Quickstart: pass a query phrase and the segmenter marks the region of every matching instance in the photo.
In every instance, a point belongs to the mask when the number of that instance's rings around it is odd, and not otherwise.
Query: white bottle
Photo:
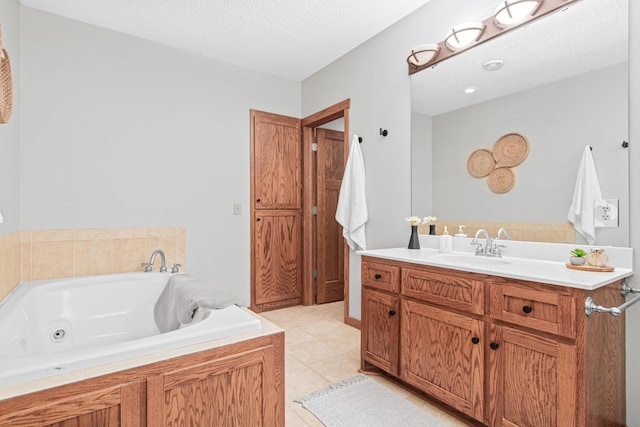
[[[467,226],[463,225],[459,225],[459,229],[457,233],[453,235],[455,236],[453,237],[467,237],[467,236],[464,232],[463,228]]]
[[[439,251],[444,253],[448,253],[452,252],[452,247],[453,241],[452,236],[448,234],[447,226],[444,226],[444,230],[442,235],[439,238]]]

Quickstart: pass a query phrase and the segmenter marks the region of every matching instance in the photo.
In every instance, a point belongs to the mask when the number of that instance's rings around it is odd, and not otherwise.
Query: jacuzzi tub
[[[228,337],[240,333],[261,330],[261,321],[242,307],[232,306],[219,310],[212,310],[208,318],[180,329],[160,334],[153,316],[153,306],[172,273],[140,272],[32,282],[23,283],[0,304],[0,388],[32,380],[150,354],[161,351]]]

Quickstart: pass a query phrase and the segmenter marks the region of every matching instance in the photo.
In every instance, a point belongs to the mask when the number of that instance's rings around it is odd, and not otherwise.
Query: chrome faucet
[[[502,248],[506,248],[507,246],[503,244],[494,244],[494,246],[491,251],[494,256],[502,256],[501,251]],[[500,236],[502,235],[504,236],[504,240],[509,240],[510,238],[507,230],[503,227],[499,229],[496,237],[496,241],[500,240]]]
[[[152,254],[149,262],[147,263],[140,263],[142,264],[140,265],[145,267],[145,272],[150,272],[152,271],[152,267],[155,261],[156,256],[159,254],[161,257],[161,265],[160,272],[167,272],[166,262],[165,257],[165,255],[163,251],[159,249],[156,249]]]
[[[475,254],[478,255],[486,255],[490,254],[492,246],[492,241],[486,229],[478,229],[473,239],[470,244],[477,246]],[[478,241],[478,237],[483,234],[486,240],[485,242],[485,246],[483,247],[482,243]]]
[[[507,230],[503,227],[504,228],[500,228],[498,231],[496,239],[500,239],[501,234],[504,234],[504,238],[505,240],[509,240],[510,238],[508,232],[507,234]]]

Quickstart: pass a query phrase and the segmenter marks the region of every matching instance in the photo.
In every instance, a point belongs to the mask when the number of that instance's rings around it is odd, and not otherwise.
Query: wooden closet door
[[[261,311],[299,304],[302,300],[302,178],[301,127],[299,119],[270,113],[251,110],[251,254],[252,258],[251,269],[252,308],[256,311]]]

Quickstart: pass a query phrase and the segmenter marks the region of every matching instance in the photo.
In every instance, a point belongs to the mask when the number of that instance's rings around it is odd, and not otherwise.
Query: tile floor
[[[329,384],[357,374],[360,366],[360,331],[343,323],[343,302],[327,304],[310,306],[298,306],[261,313],[263,317],[279,326],[285,330],[285,386],[286,412],[286,427],[324,426],[312,414],[293,400]],[[372,376],[375,380],[399,393],[434,416],[445,421],[450,426],[459,427],[468,425],[445,413],[400,387],[380,377]]]

